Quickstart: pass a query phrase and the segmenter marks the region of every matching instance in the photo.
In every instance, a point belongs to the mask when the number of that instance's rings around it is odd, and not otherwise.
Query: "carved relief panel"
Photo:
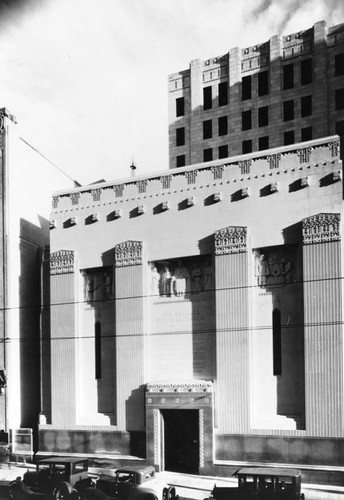
[[[81,271],[83,278],[83,287],[84,301],[91,305],[95,302],[110,299],[113,297],[113,270],[111,266],[106,267],[95,268],[85,269]]]

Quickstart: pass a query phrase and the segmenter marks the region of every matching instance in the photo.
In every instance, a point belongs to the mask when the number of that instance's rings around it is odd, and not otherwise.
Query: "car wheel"
[[[95,487],[87,487],[82,491],[81,498],[83,500],[109,500],[108,496],[101,490]]]
[[[55,500],[69,500],[69,498],[73,490],[70,484],[66,482],[63,482],[54,490],[53,494],[55,498]]]

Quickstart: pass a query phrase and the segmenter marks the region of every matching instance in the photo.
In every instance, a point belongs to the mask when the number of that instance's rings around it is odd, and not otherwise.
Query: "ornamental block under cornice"
[[[333,213],[321,213],[302,220],[302,231],[303,243],[304,245],[311,244],[338,241],[341,239],[340,230],[340,213],[331,214]]]
[[[199,381],[186,382],[156,383],[147,383],[147,392],[151,393],[174,392],[213,392],[213,385],[212,381],[199,380]]]
[[[136,265],[142,265],[143,261],[142,257],[143,251],[143,245],[142,241],[136,241],[128,240],[128,241],[115,245],[115,267],[124,267]]]
[[[75,252],[71,250],[61,250],[56,252],[55,252],[50,255],[50,274],[52,275],[74,273]]]
[[[214,239],[215,237],[215,255],[224,255],[229,254],[242,253],[247,252],[247,227],[229,226],[229,227],[221,229],[215,232]]]

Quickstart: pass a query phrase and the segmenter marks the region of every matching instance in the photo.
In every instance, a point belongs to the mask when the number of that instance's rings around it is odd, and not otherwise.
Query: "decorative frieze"
[[[115,192],[115,196],[118,197],[122,197],[123,195],[124,188],[124,184],[118,184],[120,185],[115,185],[113,188]]]
[[[197,176],[198,171],[196,170],[192,170],[194,171],[189,171],[185,172],[185,175],[187,179],[187,183],[190,184],[195,184]]]
[[[115,245],[115,267],[124,267],[136,265],[142,265],[143,259],[142,255],[143,253],[143,245],[142,241],[136,241],[128,240],[128,241]]]
[[[101,193],[101,189],[93,189],[92,191],[91,189],[92,199],[93,197],[93,202],[97,202],[100,201]]]
[[[340,213],[320,213],[302,220],[302,229],[303,245],[311,244],[338,241],[341,239],[340,230]]]
[[[247,227],[230,226],[217,231],[216,231],[214,236],[215,238],[215,255],[224,255],[229,254],[242,253],[247,252]]]
[[[250,174],[252,163],[252,159],[246,159],[248,160],[240,161],[238,162],[238,166],[239,166],[241,173],[241,175],[245,175]]]
[[[313,148],[312,147],[309,147],[300,149],[297,150],[297,154],[299,157],[299,162],[302,163],[306,163],[310,161],[310,155]]]
[[[213,384],[211,381],[201,380],[195,380],[197,381],[183,382],[172,382],[150,383],[147,384],[147,393],[182,392],[213,392]]]
[[[162,188],[165,189],[170,189],[172,177],[172,175],[165,175],[167,176],[162,176],[160,179],[162,184]]]
[[[336,140],[338,141],[333,141],[328,144],[329,149],[331,154],[331,157],[338,157],[340,153],[340,141]]]
[[[281,157],[281,153],[276,154],[267,156],[267,160],[269,164],[270,168],[270,169],[274,169],[279,168],[279,164]]]
[[[154,409],[153,412],[153,418],[154,424],[153,422],[154,434],[154,463],[159,465],[160,461],[160,434],[161,436],[160,427],[160,413],[158,409]]]
[[[58,208],[59,198],[58,196],[54,197],[52,199],[52,208],[54,209]]]
[[[216,166],[212,166],[211,169],[212,172],[214,177],[214,180],[221,180],[222,178],[223,171],[224,169],[224,165],[214,165]]]
[[[80,196],[80,192],[73,192],[75,193],[70,193],[70,200],[71,198],[72,205],[78,205],[79,203]]]
[[[55,252],[50,255],[50,274],[52,275],[74,273],[75,252],[71,250],[61,250],[56,252]]]
[[[144,180],[139,180],[136,182],[138,189],[139,194],[141,194],[146,193],[146,192],[148,181],[147,179],[142,179]]]

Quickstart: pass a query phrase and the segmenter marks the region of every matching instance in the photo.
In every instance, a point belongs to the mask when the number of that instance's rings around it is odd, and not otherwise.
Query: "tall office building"
[[[198,60],[191,61],[189,69],[169,75],[169,144],[170,168],[204,162],[296,143],[334,134],[344,135],[344,24],[328,28],[324,21],[315,24],[312,28],[285,36],[273,36],[266,42],[242,49],[234,48],[227,53],[204,61]]]

